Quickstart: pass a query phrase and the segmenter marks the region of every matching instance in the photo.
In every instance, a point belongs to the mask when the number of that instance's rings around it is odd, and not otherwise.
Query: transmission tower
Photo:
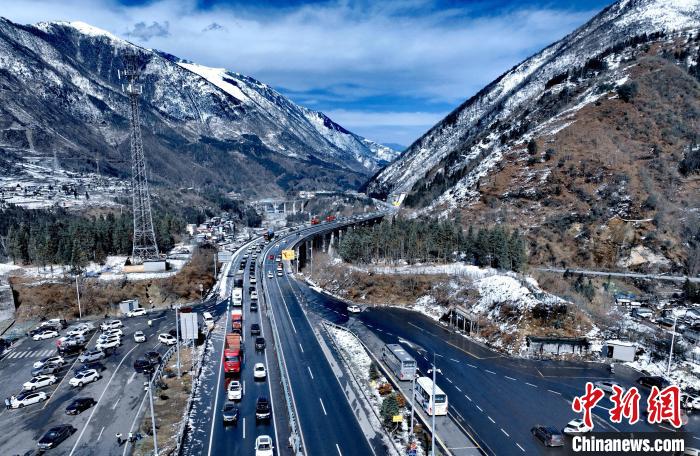
[[[126,92],[130,98],[131,116],[130,120],[131,128],[132,189],[133,211],[133,239],[132,262],[139,263],[145,260],[158,259],[159,255],[153,224],[143,145],[139,120],[139,99],[142,92],[142,88],[138,81],[140,74],[140,65],[139,56],[132,51],[128,51],[124,58],[125,67],[121,74],[127,79]]]

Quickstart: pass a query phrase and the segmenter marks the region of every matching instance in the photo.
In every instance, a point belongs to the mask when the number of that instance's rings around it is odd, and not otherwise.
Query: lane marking
[[[111,408],[113,410],[115,410],[121,398],[120,396],[116,401]]]
[[[461,393],[462,392],[461,388],[458,387],[460,386],[455,386],[456,389]]]
[[[483,412],[483,410],[480,406],[475,404],[477,408],[478,408],[480,412]]]
[[[478,367],[472,364],[467,363],[468,366],[472,368],[476,368]]]
[[[136,372],[134,372],[129,378],[126,383],[129,384],[133,381],[136,375]]]
[[[105,394],[109,388],[109,386],[119,370],[119,369],[126,359],[139,345],[135,345],[132,349],[127,352],[121,360],[115,369],[108,382],[97,401],[97,404],[93,408],[91,413],[87,421],[83,427],[69,455],[70,456],[74,454],[76,449],[79,444],[82,437],[97,409],[99,408],[100,402]]]
[[[299,343],[299,346],[302,353],[304,353],[303,346],[302,347],[301,343]]]
[[[472,401],[472,400],[469,396],[465,394],[465,396],[471,403]]]
[[[338,444],[336,442],[336,448],[338,452],[339,456],[342,456],[342,453],[340,449]]]
[[[445,377],[447,381],[451,384],[453,383],[452,380],[448,379],[450,378]]]
[[[455,363],[460,363],[460,361],[456,359],[452,358],[450,358],[450,361],[457,362]]]
[[[99,441],[100,440],[102,435],[105,428],[105,426],[102,426],[102,427],[98,436],[97,441]]]
[[[487,417],[494,425],[495,423],[495,422],[491,417],[487,415]]]
[[[554,394],[560,395],[563,393],[561,393],[550,389],[546,390]]]
[[[515,444],[523,451],[521,452],[525,452],[525,449],[518,443]]]
[[[512,377],[506,376],[504,376],[505,378],[513,381],[516,381],[516,379]]]
[[[242,438],[244,439],[246,438],[245,425],[246,419],[247,418],[243,417],[242,435]]]
[[[308,369],[309,375],[310,375],[312,380],[314,379],[314,377],[311,370],[309,366],[307,366],[307,371]]]
[[[502,427],[501,430],[503,433],[504,434],[508,437],[510,437],[510,436]]]
[[[324,415],[328,416],[327,415],[326,410],[323,402],[321,398],[319,396],[319,399],[321,406],[323,410]]]
[[[538,386],[534,384],[527,382],[525,384],[532,387],[537,388],[538,388]]]
[[[496,373],[492,371],[488,370],[485,369],[485,372],[495,375]]]

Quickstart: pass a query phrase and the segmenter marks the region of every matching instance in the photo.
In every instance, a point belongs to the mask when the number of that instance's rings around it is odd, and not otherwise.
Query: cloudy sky
[[[527,0],[432,1],[428,0],[384,1],[341,1],[261,0],[253,2],[222,0],[4,0],[0,14],[20,24],[54,20],[84,21],[149,48],[155,48],[207,66],[224,67],[256,78],[274,87],[298,103],[323,112],[348,129],[381,142],[408,145],[455,107],[513,65],[568,33],[585,22],[611,1],[607,0],[573,0],[566,2]]]

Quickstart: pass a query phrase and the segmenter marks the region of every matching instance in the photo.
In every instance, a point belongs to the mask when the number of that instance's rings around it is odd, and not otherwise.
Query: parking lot
[[[49,428],[62,424],[70,424],[78,430],[52,450],[52,454],[92,455],[97,454],[125,454],[128,445],[117,446],[116,436],[118,432],[126,436],[138,427],[137,418],[145,400],[144,382],[147,376],[135,372],[133,366],[134,361],[149,351],[158,351],[162,356],[168,348],[158,342],[158,333],[167,332],[174,327],[174,311],[156,311],[145,316],[122,318],[123,329],[122,345],[113,349],[107,357],[99,361],[106,368],[100,373],[101,378],[80,388],[71,386],[69,382],[81,364],[78,360],[79,353],[65,357],[66,362],[56,374],[57,380],[55,384],[37,389],[46,392],[49,397],[46,401],[16,409],[3,409],[0,413],[0,426],[4,431],[0,437],[0,448],[3,454],[24,454],[37,448],[36,443]],[[31,379],[33,364],[40,359],[57,354],[55,338],[36,341],[24,336],[0,360],[0,394],[5,398],[21,393],[23,383]],[[77,397],[87,397],[97,401],[96,405],[75,416],[65,414],[66,407]],[[87,349],[93,349],[100,334],[99,325],[102,320],[93,322],[98,330],[88,336]],[[143,331],[147,339],[142,343],[136,343],[132,335],[137,331]],[[152,319],[152,328],[147,325],[148,319]],[[65,329],[60,332],[61,337],[67,333]]]

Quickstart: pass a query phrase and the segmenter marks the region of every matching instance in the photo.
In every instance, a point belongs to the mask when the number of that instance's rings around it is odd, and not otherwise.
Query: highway
[[[292,392],[300,425],[304,448],[307,455],[334,455],[343,456],[352,455],[363,456],[384,454],[376,451],[383,446],[378,438],[367,439],[354,415],[339,381],[335,376],[314,334],[314,329],[304,313],[291,287],[288,275],[291,271],[285,271],[281,277],[277,275],[275,263],[269,259],[269,254],[277,255],[298,239],[296,235],[277,242],[265,256],[264,270],[265,274],[265,289],[274,314],[282,344],[281,349],[285,360],[292,386]],[[337,226],[333,223],[305,230],[304,235]]]
[[[106,454],[122,455],[127,449],[127,445],[117,446],[115,435],[120,431],[125,437],[130,430],[138,427],[138,419],[145,395],[143,384],[147,377],[134,372],[133,362],[147,352],[155,350],[162,354],[168,349],[157,342],[157,334],[174,328],[174,313],[162,310],[141,317],[123,318],[123,344],[110,356],[100,361],[106,368],[102,373],[102,378],[78,390],[71,387],[68,383],[79,363],[76,356],[71,357],[60,373],[58,384],[41,390],[51,394],[48,401],[21,409],[3,410],[0,414],[0,428],[6,431],[0,434],[0,454],[23,454],[36,448],[36,443],[49,428],[58,424],[70,424],[77,428],[77,432],[50,452],[57,455],[83,455]],[[43,357],[55,354],[55,339],[34,341],[30,338],[22,338],[0,361],[0,393],[6,397],[18,393],[23,383],[31,378],[32,363]],[[65,407],[76,397],[90,397],[98,401],[97,405],[76,416],[64,415]],[[148,338],[145,343],[134,343],[133,332],[142,330]],[[96,331],[87,347],[93,348],[100,331]],[[149,318],[154,322],[150,329],[146,323]]]
[[[210,350],[205,361],[207,368],[200,380],[200,387],[197,392],[199,405],[191,416],[192,427],[186,439],[182,453],[186,455],[216,455],[220,454],[241,455],[255,455],[254,442],[257,435],[271,435],[276,447],[279,440],[278,434],[286,435],[286,420],[284,407],[276,403],[282,399],[280,391],[273,391],[272,385],[279,385],[279,376],[274,361],[272,367],[269,361],[275,360],[266,353],[271,349],[271,337],[268,337],[269,325],[263,315],[262,309],[255,312],[250,311],[250,265],[256,263],[251,254],[244,258],[247,249],[240,249],[232,260],[229,275],[234,274],[240,269],[243,260],[244,285],[243,302],[241,308],[243,312],[244,361],[240,375],[227,377],[223,371],[223,361],[224,335],[230,332],[231,324],[230,313],[231,307],[229,297],[221,301],[210,311],[217,319],[215,328],[212,333]],[[244,394],[240,401],[235,401],[240,411],[238,424],[223,425],[221,410],[227,401],[227,385],[233,379],[239,380],[243,385]],[[273,400],[273,421],[256,423],[255,414],[256,401],[261,395]],[[266,351],[258,352],[254,349],[254,338],[250,334],[250,326],[253,322],[261,325],[261,335],[268,341]],[[253,365],[258,362],[263,362],[268,369],[268,378],[264,381],[256,381],[253,377]],[[222,295],[230,297],[234,278],[230,276]],[[258,242],[251,242],[245,246],[255,246]],[[256,266],[255,275],[259,271]],[[277,431],[278,426],[283,432]]]

